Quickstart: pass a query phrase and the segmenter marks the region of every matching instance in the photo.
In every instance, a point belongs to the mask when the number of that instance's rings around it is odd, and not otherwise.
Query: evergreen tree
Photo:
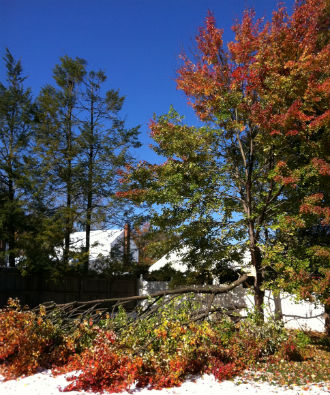
[[[29,185],[29,177],[27,164],[29,155],[31,155],[32,128],[35,116],[35,110],[32,101],[30,89],[25,89],[23,83],[25,79],[22,73],[21,61],[16,61],[10,51],[7,49],[4,59],[7,71],[7,79],[5,83],[0,83],[0,189],[1,193],[0,220],[1,227],[0,236],[2,243],[2,253],[4,253],[5,245],[8,244],[9,262],[10,267],[15,267],[15,258],[18,254],[18,248],[17,241],[19,234],[24,228],[25,213],[24,209],[26,205],[28,197],[26,193]]]
[[[79,122],[78,113],[79,87],[85,75],[85,61],[79,58],[73,59],[65,55],[60,59],[60,63],[54,67],[53,77],[56,83],[56,87],[49,85],[42,89],[38,99],[40,114],[40,126],[38,132],[38,149],[44,178],[46,179],[45,188],[52,193],[49,204],[58,209],[62,214],[64,243],[63,262],[64,266],[68,265],[70,249],[70,237],[76,217],[77,209],[76,204],[78,195],[77,188],[77,163],[78,151],[77,138],[79,133],[78,126]]]
[[[137,139],[138,127],[127,129],[119,116],[124,100],[117,90],[109,90],[102,94],[102,86],[106,81],[106,74],[101,71],[96,72],[90,71],[84,80],[85,86],[81,108],[86,116],[81,125],[81,134],[79,138],[79,187],[83,211],[80,217],[80,221],[86,233],[84,267],[88,269],[90,242],[90,232],[93,224],[121,222],[120,213],[124,213],[123,202],[115,199],[114,195],[119,187],[119,175],[118,170],[132,159],[129,149],[132,147],[136,148],[140,145]]]

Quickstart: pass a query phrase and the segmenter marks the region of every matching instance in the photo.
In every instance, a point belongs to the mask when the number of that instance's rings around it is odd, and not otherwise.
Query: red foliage
[[[312,161],[313,166],[316,168],[320,175],[329,176],[330,176],[330,164],[328,163],[324,160],[320,158],[313,158]]]
[[[288,361],[302,361],[303,357],[299,349],[295,340],[291,337],[289,337],[286,341],[282,343],[281,347],[278,353],[281,358]]]
[[[69,357],[74,351],[74,345],[72,341],[64,336],[45,316],[42,310],[37,314],[27,310],[21,310],[18,300],[9,300],[8,307],[0,310],[0,354],[1,372],[6,379],[12,379],[22,375],[30,375],[42,368],[49,368],[55,365],[65,364]]]
[[[104,332],[100,331],[95,340],[93,347],[84,351],[81,355],[75,355],[66,366],[65,370],[69,372],[73,370],[80,370],[81,374],[73,376],[68,379],[72,381],[63,391],[84,391],[91,390],[95,392],[98,391],[120,392],[130,387],[136,379],[138,371],[142,363],[141,358],[132,358],[122,353],[119,354],[114,345],[116,337],[113,332],[106,331]]]
[[[210,371],[215,377],[219,382],[230,379],[231,378],[235,376],[243,370],[239,368],[238,365],[232,362],[228,363],[224,363],[220,360],[216,359],[213,362],[212,367]]]
[[[116,193],[116,197],[121,198],[130,198],[132,199],[136,197],[140,197],[145,191],[142,189],[131,189],[133,190],[125,191],[117,191]]]

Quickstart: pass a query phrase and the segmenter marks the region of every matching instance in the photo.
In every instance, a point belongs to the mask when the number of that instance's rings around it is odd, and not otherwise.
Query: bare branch
[[[128,297],[117,298],[101,299],[88,301],[84,301],[74,302],[67,304],[61,304],[56,306],[62,308],[68,305],[85,306],[96,304],[110,304],[114,302],[120,303],[132,301],[137,301],[144,300],[161,296],[174,295],[184,294],[188,293],[201,294],[212,294],[216,295],[229,292],[233,289],[246,281],[248,277],[246,273],[238,279],[232,283],[228,285],[224,286],[190,286],[169,290],[160,291],[153,294],[147,295],[140,295]]]

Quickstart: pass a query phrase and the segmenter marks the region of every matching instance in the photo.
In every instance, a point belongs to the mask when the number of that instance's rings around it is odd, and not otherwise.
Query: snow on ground
[[[220,383],[216,381],[213,375],[204,375],[184,382],[181,387],[159,390],[137,389],[130,392],[122,392],[121,395],[217,395],[231,395],[274,394],[297,395],[307,394],[314,395],[319,395],[330,394],[330,388],[326,386],[322,388],[316,385],[311,387],[308,391],[304,390],[299,387],[292,389],[271,385],[267,383],[260,383],[236,384],[232,381],[224,381]],[[64,395],[60,390],[68,383],[65,377],[69,375],[61,375],[56,377],[52,377],[50,370],[35,375],[15,380],[4,381],[0,375],[0,395]],[[67,394],[76,395],[91,394],[91,393],[72,391]]]

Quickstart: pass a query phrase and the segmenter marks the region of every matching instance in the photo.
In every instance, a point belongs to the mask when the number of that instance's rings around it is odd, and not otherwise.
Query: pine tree
[[[120,215],[124,213],[123,202],[116,200],[114,196],[119,187],[119,175],[118,170],[127,163],[132,161],[130,148],[139,146],[137,139],[138,127],[127,129],[119,116],[124,100],[117,90],[109,90],[103,93],[101,88],[106,81],[106,74],[101,71],[96,72],[90,71],[84,80],[85,88],[81,105],[85,118],[81,124],[81,134],[79,138],[79,187],[83,212],[81,212],[80,221],[86,233],[84,267],[88,270],[90,243],[90,232],[93,225],[103,223],[121,222]]]
[[[26,192],[28,190],[29,180],[28,167],[27,165],[28,157],[31,153],[32,127],[34,123],[35,115],[35,110],[32,100],[30,89],[25,89],[23,83],[25,79],[20,61],[16,61],[10,51],[7,49],[4,59],[7,71],[7,78],[6,83],[0,83],[0,185],[1,195],[0,218],[1,229],[0,236],[2,243],[2,253],[4,253],[5,245],[8,244],[9,260],[10,267],[15,267],[15,258],[18,254],[17,238],[24,227],[25,214],[24,209],[28,199]]]
[[[75,205],[78,197],[77,186],[77,165],[78,149],[77,138],[79,134],[78,126],[79,122],[78,115],[79,87],[85,75],[85,61],[79,58],[73,59],[65,55],[60,59],[60,63],[54,67],[53,77],[56,83],[56,87],[49,85],[42,89],[38,99],[40,114],[40,126],[38,132],[38,149],[44,178],[49,181],[48,190],[52,192],[52,201],[48,201],[62,213],[64,243],[63,262],[64,266],[68,265],[70,250],[70,234],[72,233],[77,209]]]

